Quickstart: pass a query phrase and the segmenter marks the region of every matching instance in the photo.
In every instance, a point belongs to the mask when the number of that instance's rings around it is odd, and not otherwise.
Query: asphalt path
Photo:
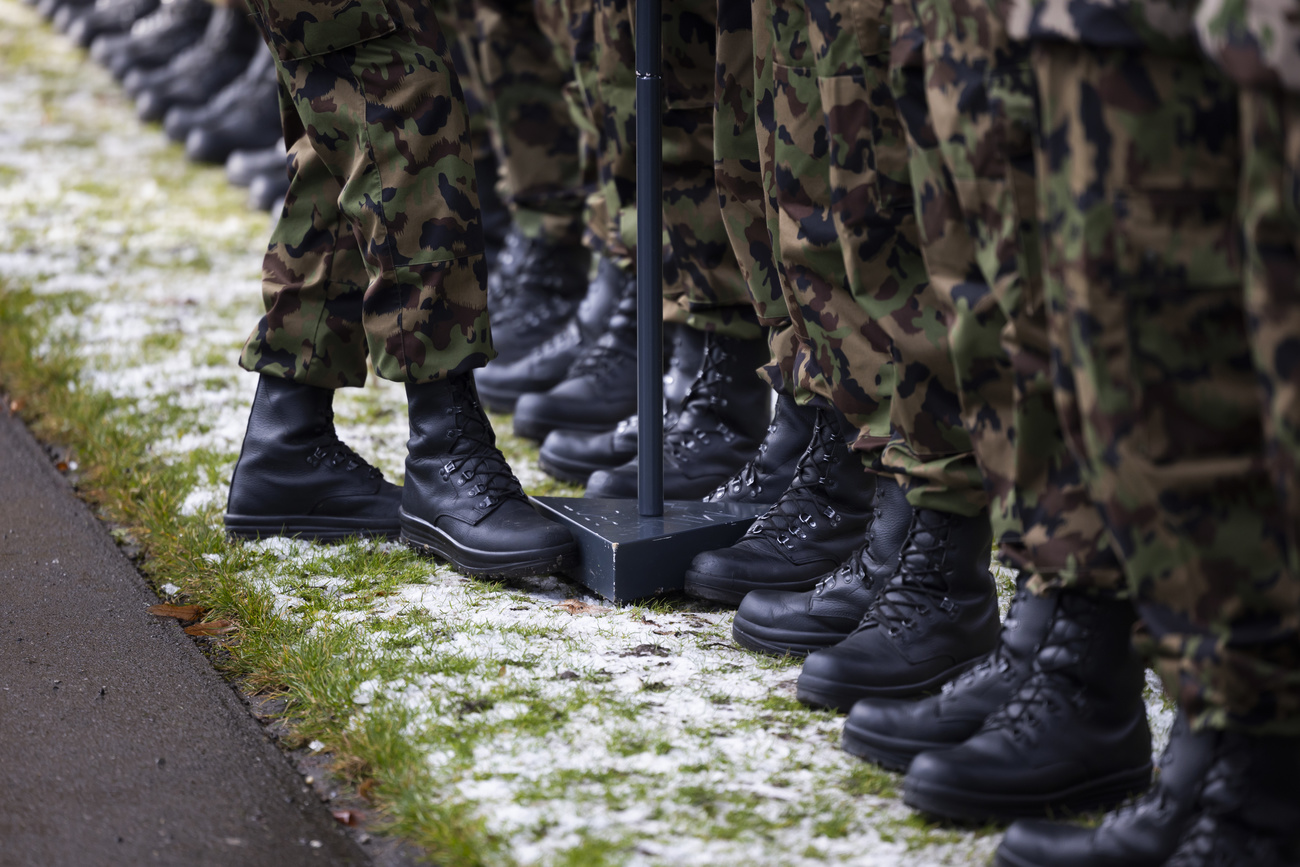
[[[337,823],[178,624],[145,612],[158,599],[21,423],[0,406],[0,865],[267,865],[271,866],[369,864],[363,849]]]

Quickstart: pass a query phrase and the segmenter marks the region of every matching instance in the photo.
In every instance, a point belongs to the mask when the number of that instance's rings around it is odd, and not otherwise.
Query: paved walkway
[[[174,621],[157,618],[145,612],[157,599],[19,421],[0,408],[0,865],[256,865],[274,866],[368,864],[366,854],[340,827],[260,729],[243,704]]]

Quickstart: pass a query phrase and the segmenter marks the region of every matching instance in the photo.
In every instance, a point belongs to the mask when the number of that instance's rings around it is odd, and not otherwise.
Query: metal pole
[[[636,0],[636,148],[638,396],[638,508],[642,516],[659,516],[663,514],[662,301],[662,86],[661,63],[661,0]]]

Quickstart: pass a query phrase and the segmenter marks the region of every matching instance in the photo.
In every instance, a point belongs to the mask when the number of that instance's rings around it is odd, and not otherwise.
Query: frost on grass
[[[794,699],[795,664],[742,652],[730,640],[730,615],[679,603],[613,610],[557,577],[509,587],[473,582],[391,545],[320,546],[275,540],[202,554],[209,567],[233,575],[238,596],[263,600],[265,616],[297,637],[285,653],[330,646],[312,682],[287,685],[339,706],[333,730],[321,732],[312,750],[373,741],[396,726],[410,767],[376,767],[374,776],[410,780],[395,805],[415,804],[414,815],[457,815],[479,838],[481,858],[494,863],[777,864],[983,864],[996,844],[996,834],[926,825],[900,804],[897,777],[853,760],[838,749],[838,718],[804,709]],[[0,0],[0,248],[0,292],[29,288],[48,328],[41,353],[74,353],[86,372],[75,388],[101,389],[123,399],[123,410],[103,422],[128,427],[152,418],[154,455],[192,468],[193,488],[179,493],[180,512],[191,520],[217,522],[256,380],[236,367],[239,348],[260,314],[259,270],[269,220],[243,208],[242,194],[227,187],[218,169],[194,169],[155,127],[140,126],[108,77],[44,29],[30,10],[13,0]],[[401,386],[372,380],[370,387],[341,394],[335,405],[344,437],[391,478],[401,478],[406,430]],[[503,435],[502,445],[527,488],[555,488],[537,469],[532,447]],[[1153,691],[1148,698],[1159,742],[1168,730],[1169,714]]]

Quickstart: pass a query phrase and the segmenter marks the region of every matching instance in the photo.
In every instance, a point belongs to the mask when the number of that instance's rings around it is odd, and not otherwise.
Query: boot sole
[[[600,433],[613,430],[617,425],[617,421],[609,423],[597,422],[581,422],[568,420],[558,423],[549,420],[539,419],[532,420],[515,415],[513,425],[513,433],[519,437],[540,442],[544,440],[548,434],[554,430],[560,429],[591,433]]]
[[[814,577],[796,582],[755,584],[738,589],[728,589],[715,586],[712,582],[717,580],[720,576],[689,570],[684,575],[684,593],[691,597],[736,607],[740,604],[746,594],[754,590],[773,590],[793,592],[805,592],[814,588],[818,580],[830,570],[822,570]],[[811,649],[821,649],[820,645]]]
[[[478,384],[478,392],[481,403],[488,411],[499,414],[508,414],[513,413],[518,400],[521,394],[504,392],[497,392]]]
[[[864,698],[907,698],[920,697],[937,691],[947,682],[957,677],[978,663],[983,657],[978,657],[922,682],[884,687],[858,686],[801,674],[797,681],[796,698],[801,702],[812,707],[832,709],[847,714],[858,700]]]
[[[540,454],[538,464],[544,472],[559,480],[579,485],[585,485],[592,474],[597,471],[613,469],[622,464],[591,466],[559,462]]]
[[[223,520],[228,535],[234,539],[252,540],[275,537],[290,537],[319,542],[334,542],[356,537],[392,540],[398,538],[401,526],[395,525],[378,526],[355,518],[336,518],[320,516],[282,516],[272,517],[237,515],[227,513]]]
[[[841,748],[847,753],[871,762],[889,770],[906,772],[913,758],[921,752],[938,750],[957,745],[949,743],[931,743],[901,739],[889,738],[878,733],[852,727],[851,720],[845,723],[842,735]]]
[[[576,541],[555,547],[514,551],[485,551],[464,546],[440,529],[403,511],[400,513],[401,525],[401,541],[418,552],[433,555],[450,563],[458,572],[473,577],[497,579],[507,579],[551,574],[570,571],[577,565],[578,547]]]
[[[1142,767],[1120,771],[1053,792],[1021,795],[969,791],[904,779],[904,803],[922,812],[958,821],[978,823],[1060,815],[1110,809],[1148,788],[1151,779],[1152,765],[1148,763]]]
[[[1055,867],[1052,865],[1036,861],[1032,861],[1026,860],[1015,854],[1002,852],[1001,846],[995,854],[993,867]]]
[[[737,644],[751,651],[777,656],[806,657],[809,653],[832,646],[845,638],[848,634],[807,633],[765,628],[737,618],[733,620],[732,635]]]

